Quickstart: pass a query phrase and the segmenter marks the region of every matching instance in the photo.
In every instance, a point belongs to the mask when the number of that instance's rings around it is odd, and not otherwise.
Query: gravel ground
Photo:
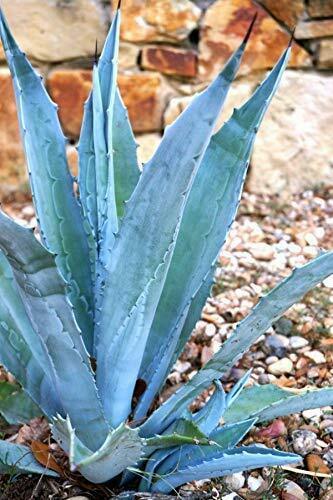
[[[300,196],[295,196],[283,206],[277,198],[244,194],[239,214],[220,257],[212,297],[208,301],[189,343],[168,379],[166,389],[160,398],[164,399],[208,361],[221,344],[232,332],[236,323],[248,313],[260,297],[293,269],[314,257],[323,249],[333,249],[333,187],[315,192],[309,191]],[[276,420],[266,427],[258,427],[246,438],[245,443],[260,442],[285,450],[299,452],[305,459],[296,472],[284,469],[260,470],[250,473],[238,473],[219,481],[200,481],[187,486],[180,491],[180,498],[266,499],[299,500],[317,498],[333,500],[333,481],[330,476],[333,471],[333,409],[328,407]],[[299,389],[309,386],[316,387],[333,386],[333,275],[296,305],[268,331],[224,378],[224,385],[227,390],[252,366],[253,371],[250,383],[273,383],[283,387]],[[87,498],[110,498],[114,493],[110,490],[88,490],[85,485],[70,482],[42,481],[32,497],[37,480],[20,479],[20,489],[11,491],[11,484],[0,499],[21,498],[67,498],[83,495]],[[5,211],[24,223],[34,227],[36,223],[31,203],[19,201],[5,205]],[[209,396],[206,392],[195,404],[199,408]],[[135,498],[147,498],[141,495]],[[26,496],[21,492],[26,489]]]

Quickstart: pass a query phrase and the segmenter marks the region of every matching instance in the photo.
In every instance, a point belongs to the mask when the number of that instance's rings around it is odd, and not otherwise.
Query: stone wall
[[[156,147],[165,126],[169,124],[189,102],[194,94],[206,86],[240,42],[255,12],[258,16],[239,77],[235,83],[221,121],[229,116],[233,108],[246,100],[266,73],[274,64],[289,41],[291,31],[295,28],[292,56],[279,91],[259,133],[252,159],[248,188],[257,192],[277,192],[283,195],[333,181],[333,0],[122,0],[123,19],[121,36],[119,85],[140,145],[139,152],[142,161],[146,160]],[[109,0],[2,0],[2,5],[19,43],[45,78],[50,95],[60,105],[60,120],[71,143],[68,154],[74,169],[76,164],[76,151],[74,146],[79,134],[83,104],[90,89],[96,37],[100,49],[109,24],[112,7]],[[26,185],[23,154],[20,144],[10,77],[5,64],[3,52],[0,53],[0,180],[2,194]]]

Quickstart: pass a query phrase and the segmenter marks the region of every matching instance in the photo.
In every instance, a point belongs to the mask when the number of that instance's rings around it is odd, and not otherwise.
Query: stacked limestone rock
[[[214,76],[241,40],[256,9],[258,17],[238,80],[235,84],[221,121],[228,117],[233,107],[244,101],[253,91],[267,70],[271,68],[288,42],[292,30],[296,26],[293,54],[279,92],[266,119],[253,155],[249,186],[250,190],[285,193],[302,190],[319,182],[329,183],[333,181],[332,159],[333,155],[333,76],[330,72],[333,68],[333,0],[259,0],[123,0],[123,21],[121,33],[120,68],[119,84],[140,144],[142,160],[146,160],[156,146],[165,126],[169,124],[189,102],[193,94],[204,87]],[[109,0],[2,0],[2,5],[20,45],[46,78],[48,88],[53,98],[60,106],[60,116],[65,132],[74,144],[78,137],[82,115],[83,103],[89,93],[96,38],[100,49],[107,31],[111,11]],[[9,73],[5,65],[0,71],[0,183],[2,193],[24,185],[25,175],[23,155],[21,150]],[[75,163],[74,147],[69,149],[71,162]],[[1,52],[0,61],[5,61]]]

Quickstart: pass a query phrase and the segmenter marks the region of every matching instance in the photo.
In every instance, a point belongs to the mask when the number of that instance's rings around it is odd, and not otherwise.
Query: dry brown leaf
[[[43,441],[48,438],[49,432],[50,432],[49,425],[46,419],[42,417],[37,417],[33,419],[27,424],[25,424],[19,429],[17,437],[15,441],[16,444],[24,444],[22,445],[29,444],[33,440],[39,441]]]
[[[30,445],[31,450],[34,456],[39,463],[52,470],[59,473],[59,474],[63,475],[63,471],[54,458],[51,454],[50,450],[48,445],[39,441],[33,440]]]

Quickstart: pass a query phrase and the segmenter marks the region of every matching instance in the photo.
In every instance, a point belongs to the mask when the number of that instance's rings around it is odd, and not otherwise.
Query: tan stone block
[[[218,130],[223,124],[226,121],[230,118],[234,109],[239,107],[248,100],[261,80],[265,77],[263,74],[258,75],[251,77],[246,77],[235,81],[230,90],[228,96],[216,125],[215,130]],[[170,125],[189,104],[195,96],[193,95],[188,96],[174,97],[169,102],[164,115],[164,125],[166,126]]]
[[[77,147],[72,145],[68,145],[66,148],[66,152],[68,164],[71,172],[73,176],[77,176],[78,174],[78,152]]]
[[[308,0],[308,6],[307,8],[310,16],[315,17],[328,17],[333,16],[333,0]]]
[[[59,105],[59,117],[65,134],[72,138],[78,138],[80,131],[82,120],[84,103],[88,96],[91,86],[92,74],[90,70],[72,69],[66,69],[53,71],[47,78],[47,87],[53,100]]]
[[[119,75],[118,81],[122,97],[128,110],[131,123],[134,131],[139,133],[156,131],[160,131],[162,128],[163,113],[168,95],[168,89],[165,88],[162,77],[159,73],[146,72],[127,75]]]
[[[283,77],[278,91],[271,104],[267,114],[258,133],[251,164],[248,186],[253,192],[278,193],[281,198],[287,198],[292,193],[300,193],[321,183],[332,184],[333,180],[333,171],[332,167],[333,147],[332,139],[333,131],[333,107],[327,104],[331,101],[333,93],[333,78],[330,74],[287,70]]]
[[[134,68],[137,66],[138,58],[139,58],[140,50],[139,46],[131,43],[121,42],[119,49],[119,60],[118,62],[119,66],[119,70],[126,70]]]
[[[135,42],[171,41],[176,42],[186,39],[191,31],[197,27],[201,14],[201,10],[189,0],[126,0],[122,6],[122,15],[121,38],[126,41]],[[112,5],[117,4],[118,0],[113,0]]]
[[[177,118],[187,107],[193,99],[195,97],[191,95],[192,96],[187,96],[175,97],[169,102],[164,114],[164,127],[171,125]]]
[[[333,36],[333,19],[324,19],[326,20],[315,21],[315,20],[311,21],[307,21],[301,22],[297,25],[295,33],[295,39],[309,39],[325,37],[329,36]]]
[[[258,0],[258,3],[267,9],[274,17],[287,26],[291,29],[293,29],[300,18],[301,19],[304,15],[305,9],[303,0],[278,0]]]
[[[12,85],[12,81],[9,70],[2,68],[0,70],[0,164],[0,191],[2,195],[7,194],[13,190],[23,186],[26,182],[27,177],[26,175],[25,160],[19,130],[14,94]]]
[[[125,104],[128,108],[130,118],[134,131],[141,133],[145,132],[161,130],[162,126],[162,117],[167,97],[167,92],[160,74],[149,72],[144,72],[130,75],[124,74],[120,74],[118,80],[123,99]],[[51,97],[59,106],[59,116],[65,133],[70,137],[74,139],[78,138],[80,132],[83,114],[84,103],[88,96],[91,86],[92,75],[90,70],[76,69],[78,70],[57,70],[51,73],[47,80],[47,84]]]
[[[1,5],[15,36],[22,49],[30,57],[40,61],[55,62],[94,55],[96,37],[100,47],[104,43],[107,28],[102,8],[96,2],[89,0],[71,0],[70,2],[49,0],[8,0],[2,0]]]
[[[197,56],[195,52],[190,50],[177,49],[171,46],[169,47],[164,46],[162,47],[154,46],[156,47],[143,47],[141,64],[143,68],[159,71],[160,72],[169,75],[188,77],[195,77],[197,68]]]
[[[145,134],[136,136],[136,140],[139,146],[137,152],[139,161],[143,164],[148,162],[155,152],[161,140],[161,135],[156,133],[151,133],[149,134]]]
[[[321,68],[326,69],[333,68],[333,39],[328,39],[326,40],[321,40],[319,44],[318,57],[318,66]]]
[[[199,74],[202,80],[209,80],[221,70],[223,64],[240,44],[254,15],[258,11],[258,16],[245,53],[239,74],[247,74],[253,71],[270,68],[276,63],[282,52],[288,44],[290,35],[281,28],[278,23],[261,8],[256,6],[251,0],[217,0],[206,12],[202,26],[201,39],[199,47]],[[289,65],[293,67],[305,67],[311,65],[310,55],[300,46],[294,43]]]

